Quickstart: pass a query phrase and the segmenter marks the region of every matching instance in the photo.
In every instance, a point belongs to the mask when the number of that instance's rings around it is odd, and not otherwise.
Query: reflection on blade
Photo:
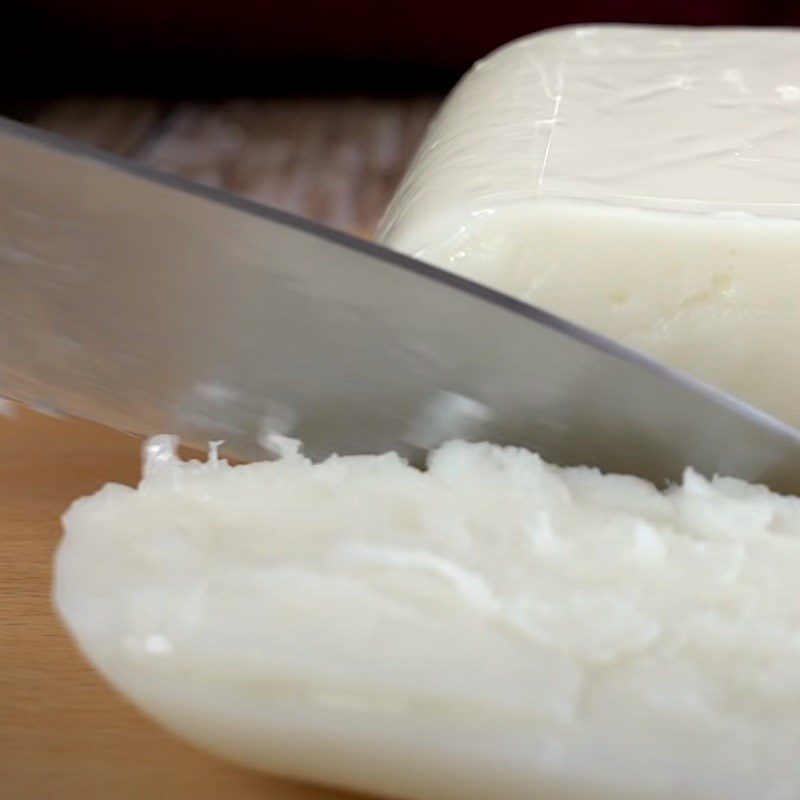
[[[74,146],[9,122],[0,126],[0,393],[23,402],[39,403],[131,431],[176,433],[197,444],[224,438],[228,450],[243,457],[264,456],[259,442],[270,429],[302,438],[311,453],[400,451],[412,458],[442,438],[461,436],[524,445],[559,463],[587,463],[659,480],[676,478],[684,465],[768,482],[777,489],[800,490],[800,438],[795,431],[737,401],[530,306],[414,260],[278,212]]]

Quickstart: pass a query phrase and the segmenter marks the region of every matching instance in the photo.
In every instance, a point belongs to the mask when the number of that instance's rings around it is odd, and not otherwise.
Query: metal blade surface
[[[768,482],[776,489],[800,491],[800,438],[796,431],[738,401],[531,306],[405,256],[215,190],[200,187],[8,122],[0,122],[0,395],[139,433],[176,432],[194,445],[224,438],[228,452],[246,458],[263,457],[263,433],[273,429],[302,439],[311,454],[399,451],[412,459],[444,438],[460,437],[526,446],[563,465],[583,463],[658,480],[677,478],[684,466]]]

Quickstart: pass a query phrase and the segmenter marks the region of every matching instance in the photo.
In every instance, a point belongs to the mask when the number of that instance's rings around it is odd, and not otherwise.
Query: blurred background
[[[780,0],[564,0],[557,2],[500,0],[479,4],[442,0],[299,2],[269,0],[138,0],[131,3],[88,0],[2,0],[0,14],[2,75],[0,112],[177,173],[309,216],[361,235],[369,236],[421,133],[444,93],[474,60],[512,38],[552,26],[574,22],[615,21],[660,23],[785,25],[800,23],[800,5]]]

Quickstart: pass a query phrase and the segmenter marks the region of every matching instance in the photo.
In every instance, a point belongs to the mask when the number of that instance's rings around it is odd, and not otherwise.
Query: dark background
[[[522,3],[503,0],[474,3],[465,0],[408,0],[404,2],[259,0],[140,0],[128,3],[111,0],[5,0],[0,6],[0,58],[4,75],[0,98],[8,102],[40,95],[100,93],[196,96],[342,91],[405,93],[446,89],[473,60],[512,38],[547,27],[574,22],[618,21],[704,25],[711,24],[800,25],[800,4],[771,0],[531,0]]]

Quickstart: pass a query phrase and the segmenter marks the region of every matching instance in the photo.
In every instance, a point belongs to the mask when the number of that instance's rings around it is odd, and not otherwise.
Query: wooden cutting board
[[[13,800],[211,800],[344,800],[348,795],[292,784],[229,766],[180,742],[149,721],[115,693],[88,666],[65,633],[50,603],[51,561],[60,536],[59,517],[75,498],[92,493],[108,480],[134,484],[139,476],[139,440],[90,423],[54,419],[20,409],[15,420],[0,416],[0,796]]]

